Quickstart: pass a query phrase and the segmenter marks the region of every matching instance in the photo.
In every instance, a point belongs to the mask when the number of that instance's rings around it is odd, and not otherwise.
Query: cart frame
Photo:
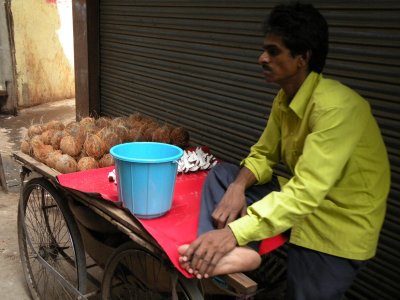
[[[37,177],[43,178],[51,184],[58,191],[65,202],[71,201],[72,198],[87,207],[98,216],[114,226],[119,231],[126,235],[129,239],[144,249],[149,253],[164,258],[168,262],[168,257],[158,245],[156,241],[150,236],[138,221],[127,212],[106,201],[102,201],[94,196],[78,191],[65,188],[60,185],[57,180],[57,176],[61,174],[55,170],[27,155],[19,151],[13,153],[14,159],[22,166],[20,174],[21,180],[21,204],[27,178],[33,173]],[[225,294],[232,295],[239,299],[245,299],[253,296],[257,290],[257,283],[249,277],[243,273],[236,273],[218,277],[223,280],[223,286],[217,284],[218,288],[224,290]],[[49,271],[55,276],[56,280],[61,282],[65,289],[71,291],[75,295],[77,299],[86,299],[96,293],[85,294],[85,292],[81,293],[78,289],[73,287],[68,281],[64,279],[60,273],[50,265],[39,255],[37,255],[39,262]],[[179,279],[189,289],[190,299],[203,299],[201,291],[197,288],[199,285],[199,280],[186,278],[180,272],[175,269],[175,280]],[[24,221],[19,218],[18,227],[21,232],[26,232]],[[27,245],[32,247],[31,242],[28,237]],[[84,247],[76,250],[85,252]],[[216,284],[211,278],[206,280]],[[24,213],[20,208],[21,216]],[[91,280],[89,274],[87,274],[88,279]],[[82,239],[79,235],[78,240]]]

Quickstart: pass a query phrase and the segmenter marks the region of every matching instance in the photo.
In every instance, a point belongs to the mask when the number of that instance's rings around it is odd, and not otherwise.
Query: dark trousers
[[[364,263],[364,261],[357,261],[338,257],[293,245],[289,245],[288,256],[287,285],[287,300],[339,300],[350,285],[354,278],[358,270]],[[239,166],[226,163],[222,163],[214,167],[209,173],[204,184],[201,197],[201,205],[198,235],[214,229],[214,225],[211,217],[212,213],[221,199],[230,183],[234,180],[240,170]],[[279,184],[275,175],[269,183],[262,185],[255,185],[246,190],[246,196],[247,204],[250,205],[271,192],[280,190]],[[255,241],[248,245],[257,250],[260,242]]]
[[[350,286],[359,270],[366,264],[366,261],[353,260],[330,255],[291,244],[288,251],[287,286],[287,300],[340,300],[346,291]]]

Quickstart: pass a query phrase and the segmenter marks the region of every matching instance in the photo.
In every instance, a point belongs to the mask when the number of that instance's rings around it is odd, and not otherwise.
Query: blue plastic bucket
[[[119,198],[128,209],[137,217],[149,219],[158,217],[168,212],[171,208],[177,170],[177,162],[183,154],[183,150],[176,146],[168,144],[152,142],[134,142],[130,143],[120,144],[111,148],[110,152],[115,161],[115,166]]]

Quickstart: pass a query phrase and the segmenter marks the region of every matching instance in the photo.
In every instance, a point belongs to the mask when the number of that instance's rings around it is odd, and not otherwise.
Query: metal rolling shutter
[[[260,28],[263,17],[277,3],[264,1],[154,1],[150,0],[134,1],[122,1],[100,0],[100,100],[101,114],[113,116],[125,115],[137,111],[163,121],[189,128],[192,145],[209,145],[216,156],[228,161],[239,161],[257,139],[263,128],[277,87],[264,83],[257,60],[261,50],[262,37]],[[387,215],[382,232],[377,256],[359,276],[347,295],[347,299],[400,299],[400,292],[398,288],[400,263],[400,227],[398,219],[400,212],[400,44],[400,4],[397,0],[369,3],[362,1],[312,1],[326,17],[330,26],[330,51],[324,74],[328,77],[336,78],[355,89],[369,101],[383,133],[391,161],[392,183]]]

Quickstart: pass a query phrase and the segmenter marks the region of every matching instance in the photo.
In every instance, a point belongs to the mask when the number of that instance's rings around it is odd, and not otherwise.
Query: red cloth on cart
[[[173,199],[172,207],[170,211],[161,217],[153,219],[137,219],[143,226],[155,239],[166,253],[176,268],[182,272],[187,278],[193,276],[182,269],[178,261],[179,255],[177,251],[178,246],[191,242],[196,238],[200,208],[200,196],[202,187],[207,174],[206,170],[193,173],[177,175]],[[66,174],[57,176],[59,183],[64,187],[99,196],[106,201],[110,201],[120,206],[124,205],[118,200],[118,193],[116,184],[108,181],[108,173],[112,171],[115,167],[108,167]],[[264,240],[261,244],[259,254],[265,254],[281,246],[286,240],[285,236],[280,235]]]

